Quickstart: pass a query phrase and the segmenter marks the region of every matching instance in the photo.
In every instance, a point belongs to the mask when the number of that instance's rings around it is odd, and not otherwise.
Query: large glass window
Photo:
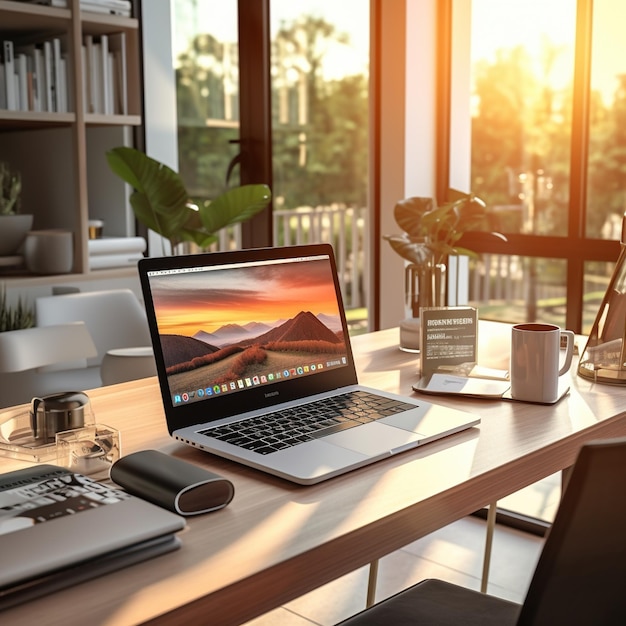
[[[334,0],[271,0],[269,4],[271,49],[270,61],[271,93],[273,204],[272,232],[274,245],[325,241],[334,245],[345,304],[354,330],[366,328],[366,210],[368,159],[369,0],[352,0],[347,4]],[[240,109],[239,90],[240,63],[250,63],[238,55],[238,0],[175,0],[174,7],[178,115],[179,169],[194,198],[210,199],[229,185],[238,183],[239,122],[248,112]],[[225,245],[238,245],[236,238]]]
[[[608,281],[607,269],[617,256],[617,245],[625,206],[626,132],[620,118],[626,114],[626,45],[620,31],[626,20],[626,8],[609,0],[550,0],[471,0],[471,189],[488,203],[492,227],[509,237],[506,253],[486,254],[482,263],[474,263],[472,283],[481,287],[470,291],[471,302],[491,317],[512,322],[546,320],[584,332],[590,329]]]
[[[472,0],[472,17],[472,190],[487,202],[494,216],[494,226],[500,231],[549,235],[567,235],[571,119],[574,67],[575,20],[575,2],[559,0],[552,2],[522,1]]]
[[[238,153],[239,121],[239,78],[237,0],[221,0],[217,2],[182,0],[175,0],[174,41],[177,96],[179,171],[192,197],[199,200],[210,199],[225,190],[229,165]],[[235,184],[237,172],[233,171]]]
[[[618,239],[621,231],[621,219],[626,207],[626,39],[623,34],[626,23],[626,3],[609,0],[594,0],[592,41],[589,152],[586,227],[588,236],[606,239]]]

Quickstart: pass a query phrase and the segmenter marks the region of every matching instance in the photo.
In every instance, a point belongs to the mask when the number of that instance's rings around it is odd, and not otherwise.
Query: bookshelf
[[[64,74],[58,76],[58,84],[66,92],[65,99],[50,105],[51,97],[46,85],[30,79],[26,104],[23,97],[17,110],[13,101],[11,111],[6,96],[0,102],[0,160],[6,161],[22,175],[22,213],[34,214],[33,230],[63,229],[73,232],[74,258],[72,274],[55,277],[60,280],[106,278],[131,274],[135,268],[90,270],[88,227],[89,220],[98,219],[104,221],[104,235],[115,237],[132,237],[136,234],[132,212],[128,206],[126,185],[110,172],[105,159],[106,150],[118,145],[134,145],[134,130],[142,124],[139,19],[132,17],[80,10],[80,0],[67,0],[67,8],[7,0],[0,0],[0,42],[11,41],[16,53],[25,51],[34,57],[29,66],[36,67],[43,54],[44,42],[58,40],[63,51]],[[40,284],[50,278],[30,274],[21,266],[13,271],[4,267],[0,277],[9,287]],[[98,63],[97,69],[110,72],[110,82],[97,77],[101,92],[109,92],[108,98],[94,92],[92,77],[95,73],[93,63]],[[87,45],[99,48],[100,57],[91,57]],[[106,42],[111,55],[101,55]],[[52,100],[60,96],[53,92]],[[36,47],[41,53],[32,52]]]

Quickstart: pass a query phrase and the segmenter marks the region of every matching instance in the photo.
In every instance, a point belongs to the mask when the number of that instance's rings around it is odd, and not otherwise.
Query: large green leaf
[[[424,264],[432,260],[432,252],[428,244],[425,241],[419,242],[412,240],[407,235],[388,235],[383,237],[390,243],[393,250],[403,258],[412,263],[418,265]]]
[[[423,197],[409,197],[398,202],[394,208],[394,217],[399,227],[411,237],[418,237],[426,235],[422,222],[423,216],[434,208],[434,203],[431,198]]]
[[[230,189],[200,208],[200,217],[205,228],[208,233],[214,233],[228,225],[247,220],[264,209],[268,204],[271,198],[271,192],[268,186],[263,184],[246,185]]]
[[[172,239],[187,221],[190,209],[187,205],[189,199],[188,194],[180,176],[170,168],[135,149],[126,147],[117,147],[106,153],[108,164],[114,172],[135,189],[130,201],[137,219],[151,229],[165,237]]]
[[[247,220],[265,208],[271,199],[271,191],[267,185],[248,185],[230,189],[211,202],[199,207],[190,202],[189,196],[178,173],[141,152],[132,148],[118,146],[106,154],[111,170],[135,189],[130,199],[136,218],[146,226],[169,240],[173,248],[180,242],[192,242],[203,248],[217,240],[215,233],[226,226]]]
[[[410,197],[400,201],[394,206],[394,216],[405,235],[386,236],[392,247],[400,256],[416,264],[422,263],[424,248],[416,247],[414,242],[418,239],[425,241],[425,248],[431,252],[436,263],[443,262],[446,256],[453,254],[462,254],[470,256],[478,256],[470,250],[472,242],[481,242],[481,235],[493,237],[506,241],[505,237],[499,234],[475,232],[473,239],[468,236],[468,232],[481,231],[488,227],[486,207],[483,201],[473,194],[466,194],[452,189],[449,193],[452,200],[438,207],[434,199],[423,197]]]

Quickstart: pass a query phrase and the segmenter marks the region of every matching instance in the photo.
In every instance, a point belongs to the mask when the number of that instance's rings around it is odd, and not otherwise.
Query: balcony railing
[[[449,276],[454,282],[448,285],[448,302],[452,305],[470,304],[479,308],[480,317],[513,322],[541,320],[563,325],[565,321],[566,287],[558,276],[550,280],[540,272],[532,270],[532,259],[511,255],[484,254],[479,260],[467,262],[467,258],[462,258],[455,270],[451,259]],[[367,209],[348,207],[339,203],[327,206],[301,207],[291,210],[273,210],[273,234],[275,245],[288,245],[325,242],[333,245],[345,309],[359,309],[367,306],[368,268],[366,257],[368,233]],[[586,325],[591,323],[608,282],[608,277],[588,274],[586,280],[584,314]],[[241,246],[240,230],[235,228],[222,232],[219,247],[225,249]]]

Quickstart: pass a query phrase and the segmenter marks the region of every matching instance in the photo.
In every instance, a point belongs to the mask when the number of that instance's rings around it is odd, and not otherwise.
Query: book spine
[[[19,53],[16,58],[16,72],[18,79],[18,85],[19,87],[16,110],[29,111],[28,83],[27,56],[23,53]]]
[[[54,110],[58,112],[63,112],[62,80],[61,53],[61,42],[58,37],[52,39],[53,56],[54,90]]]
[[[44,103],[45,101],[45,111],[50,112],[55,112],[54,101],[55,103],[54,93],[53,72],[52,68],[53,64],[52,53],[52,45],[50,41],[43,41],[44,70],[45,94]]]
[[[0,109],[7,109],[6,94],[5,69],[4,63],[0,63]]]
[[[34,61],[33,67],[34,79],[34,103],[35,111],[40,112],[44,111],[45,95],[45,80],[44,69],[43,52],[38,46],[34,51],[33,55]]]
[[[86,44],[83,44],[80,49],[81,57],[81,66],[82,78],[81,82],[82,94],[82,99],[84,110],[84,112],[89,113],[89,104],[88,100],[89,88],[89,73],[87,53],[86,48]]]
[[[114,63],[115,71],[114,79],[116,87],[115,92],[117,97],[114,108],[114,112],[118,114],[124,115],[128,114],[127,68],[126,37],[126,33],[122,32],[109,35],[110,48],[113,52],[115,61]]]
[[[111,100],[110,72],[109,71],[109,44],[108,35],[104,34],[100,37],[101,54],[100,58],[101,70],[101,83],[102,87],[101,100],[101,110],[105,115],[113,114],[109,107]]]
[[[94,48],[94,43],[93,36],[87,35],[85,38],[86,58],[85,67],[86,67],[88,88],[86,103],[86,113],[96,113],[96,79],[95,72],[96,52]]]
[[[102,71],[101,62],[102,52],[100,43],[94,42],[92,47],[93,53],[93,63],[92,67],[93,71],[93,80],[92,82],[94,94],[94,113],[102,114],[104,112],[103,103]]]
[[[14,51],[13,41],[5,40],[3,43],[4,72],[5,76],[7,110],[17,110],[17,96],[15,88],[15,74]]]

